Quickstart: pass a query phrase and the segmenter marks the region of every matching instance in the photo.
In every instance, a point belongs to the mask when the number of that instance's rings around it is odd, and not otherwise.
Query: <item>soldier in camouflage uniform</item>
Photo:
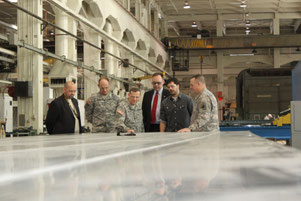
[[[185,128],[180,130],[179,132],[183,132],[200,131],[198,132],[207,131],[219,131],[218,109],[217,102],[217,101],[214,95],[206,88],[205,79],[202,75],[195,75],[190,81],[190,87],[197,95],[195,98],[193,112],[191,118],[191,122],[189,128]]]
[[[136,132],[144,132],[144,128],[142,112],[141,106],[139,102],[140,94],[141,94],[139,88],[131,88],[128,97],[129,98],[122,101],[121,101],[116,113],[117,115],[117,126],[119,126],[123,128],[123,132],[133,133]]]
[[[99,84],[98,86],[100,90],[100,92],[92,95],[87,101],[85,105],[85,111],[86,119],[93,125],[92,132],[105,132],[107,133],[116,132],[115,126],[116,127],[115,121],[116,119],[116,110],[119,105],[120,100],[119,97],[114,94],[110,91],[110,84],[109,79],[105,77],[101,77],[99,80]]]

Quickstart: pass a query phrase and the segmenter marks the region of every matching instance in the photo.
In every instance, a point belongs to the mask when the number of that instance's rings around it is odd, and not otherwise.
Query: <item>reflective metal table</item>
[[[280,201],[284,200],[295,201],[301,201],[301,152],[292,148],[261,138],[248,132],[223,132],[219,133],[193,133],[179,134],[175,133],[155,134],[137,134],[137,136],[118,136],[110,134],[69,135],[14,138],[0,139],[0,201],[7,201],[99,201],[132,201],[136,200],[147,201],[152,200],[189,201],[194,200],[217,201]]]

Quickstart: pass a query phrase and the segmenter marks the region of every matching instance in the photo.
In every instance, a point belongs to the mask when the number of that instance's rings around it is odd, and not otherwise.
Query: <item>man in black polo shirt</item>
[[[190,124],[190,119],[193,109],[193,102],[192,98],[184,94],[180,93],[180,89],[179,82],[176,78],[172,78],[167,81],[167,87],[170,93],[170,96],[163,101],[161,106],[160,117],[160,132],[176,132],[181,129],[184,128],[188,127]]]

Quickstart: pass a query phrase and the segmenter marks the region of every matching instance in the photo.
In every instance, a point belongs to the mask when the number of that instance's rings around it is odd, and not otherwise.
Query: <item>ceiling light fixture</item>
[[[246,21],[246,26],[249,27],[251,26],[250,21]]]
[[[193,21],[191,26],[193,27],[197,27],[197,25],[195,21]]]
[[[183,7],[185,9],[189,9],[190,7],[189,3],[187,2],[189,1],[185,1],[185,3]]]
[[[242,0],[244,1],[241,1],[240,7],[242,8],[246,8],[247,7],[246,2],[247,1]]]
[[[241,4],[240,5],[241,8],[246,8],[247,6],[247,5],[243,3]]]
[[[18,30],[18,29],[17,25],[13,24],[11,26],[12,29]]]

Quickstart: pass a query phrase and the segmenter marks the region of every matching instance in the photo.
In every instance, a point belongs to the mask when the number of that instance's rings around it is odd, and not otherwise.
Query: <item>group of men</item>
[[[206,87],[205,80],[202,75],[195,75],[190,80],[190,88],[196,95],[194,102],[191,97],[180,92],[180,82],[175,78],[169,79],[166,84],[167,89],[163,88],[164,80],[162,73],[155,73],[152,77],[152,81],[153,89],[145,93],[143,99],[142,108],[139,101],[141,94],[140,88],[132,87],[129,91],[127,99],[122,100],[110,91],[110,80],[105,77],[101,77],[98,84],[99,92],[93,95],[86,101],[85,108],[85,115],[88,122],[92,123],[92,132],[96,133],[101,132],[109,133],[116,132],[117,127],[123,132],[133,133],[148,132],[177,132],[210,131],[218,131],[219,127],[217,102],[215,97]],[[63,91],[63,95],[51,102],[46,119],[46,126],[49,134],[80,133],[82,132],[80,121],[80,114],[77,101],[74,97],[76,90],[76,85],[72,82],[66,82]]]

